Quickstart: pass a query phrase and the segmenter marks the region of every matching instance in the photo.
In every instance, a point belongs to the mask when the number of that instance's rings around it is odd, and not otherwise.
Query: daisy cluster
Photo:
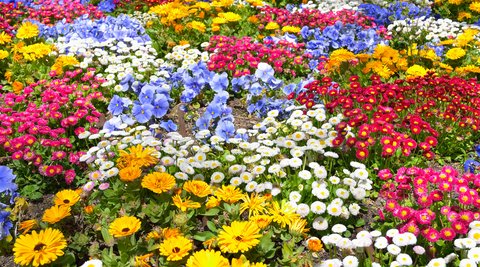
[[[166,68],[173,67],[173,70],[178,71],[179,68],[188,69],[192,65],[198,63],[200,60],[207,63],[210,59],[210,53],[207,51],[209,50],[201,52],[199,49],[194,48],[190,48],[190,44],[183,45],[178,45],[173,47],[171,52],[167,53],[164,58],[165,58],[164,63],[160,66]],[[205,42],[200,45],[205,50],[210,44],[209,42]]]
[[[422,17],[413,19],[397,20],[395,21],[387,27],[389,35],[402,35],[411,40],[417,41],[420,40],[425,39],[429,42],[438,43],[443,40],[450,39],[455,39],[467,29],[469,28],[474,29],[480,29],[480,27],[475,25],[470,25],[465,22],[452,21],[451,19],[437,19],[433,17],[428,17],[422,16]]]
[[[361,2],[357,1],[337,0],[329,0],[327,1],[308,1],[307,3],[298,5],[288,5],[287,3],[286,9],[293,13],[294,12],[301,12],[305,9],[316,10],[320,10],[322,14],[327,12],[331,11],[335,12],[343,10],[350,10],[357,11],[358,6]]]

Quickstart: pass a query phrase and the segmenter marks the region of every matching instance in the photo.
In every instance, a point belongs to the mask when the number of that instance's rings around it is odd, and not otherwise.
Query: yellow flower
[[[342,62],[350,60],[355,58],[355,55],[351,52],[346,49],[342,48],[340,49],[334,50],[330,56],[330,59],[333,60],[340,62]]]
[[[309,229],[305,229],[307,222],[305,219],[299,218],[295,218],[289,225],[289,229],[292,234],[296,235],[300,235],[305,233],[305,232],[309,231]]]
[[[217,190],[214,195],[221,201],[222,200],[230,204],[234,203],[238,201],[243,198],[243,194],[240,190],[240,189],[234,186],[230,185],[226,186],[222,184],[222,188]]]
[[[144,147],[139,144],[139,145],[128,148],[130,154],[123,150],[119,151],[120,158],[117,161],[120,168],[136,166],[141,167],[148,166],[157,162],[156,156],[158,152],[154,148],[150,147]]]
[[[218,199],[214,196],[210,196],[208,200],[206,204],[205,204],[207,209],[211,209],[212,208],[220,205],[220,201],[222,201]]]
[[[421,66],[416,64],[407,69],[406,74],[408,75],[407,78],[414,78],[418,76],[422,77],[427,74],[427,70]]]
[[[133,216],[129,217],[130,216],[124,216],[114,220],[111,224],[109,228],[109,233],[113,236],[115,237],[128,236],[133,234],[139,230],[141,226],[141,223],[139,219]]]
[[[272,219],[272,217],[268,215],[258,215],[250,217],[249,216],[249,220],[253,222],[261,229],[265,229],[271,223]]]
[[[66,206],[72,206],[79,201],[80,197],[75,191],[66,189],[68,190],[64,190],[57,193],[55,197],[55,205]]]
[[[22,235],[18,237],[14,245],[13,250],[15,258],[14,262],[23,266],[32,264],[34,266],[46,265],[56,260],[60,256],[64,254],[62,250],[68,245],[62,233],[57,229],[48,228],[39,232],[33,231],[31,235]]]
[[[451,4],[455,4],[457,5],[461,4],[462,0],[449,0],[447,1]]]
[[[463,57],[467,53],[461,48],[453,48],[449,50],[445,55],[448,59],[455,60]]]
[[[5,33],[6,32],[1,32],[0,35],[0,44],[3,44],[1,45],[8,43],[9,43],[13,40],[11,40],[11,36]]]
[[[262,235],[258,234],[260,230],[253,222],[247,221],[233,221],[231,226],[223,226],[223,231],[220,232],[218,237],[220,249],[224,252],[236,253],[240,251],[243,253],[249,250],[260,242],[259,239]]]
[[[24,230],[22,234],[23,235],[24,235],[34,227],[38,227],[39,226],[37,220],[35,219],[31,219],[33,220],[22,221],[24,222],[20,223],[19,230]]]
[[[212,23],[215,24],[222,24],[227,23],[227,20],[225,18],[217,17],[213,19]]]
[[[210,186],[206,183],[202,181],[200,181],[194,180],[196,181],[188,181],[183,185],[183,189],[188,192],[193,194],[199,197],[204,197],[209,195],[213,193]]]
[[[296,33],[300,32],[301,29],[297,27],[291,26],[284,26],[282,29],[283,32],[289,32]]]
[[[180,42],[179,40],[179,45],[181,46],[189,44],[189,41],[185,40],[181,40]]]
[[[42,220],[49,223],[49,224],[53,224],[60,221],[64,218],[71,215],[70,213],[71,209],[69,206],[55,206],[51,208],[46,210],[42,218]]]
[[[139,167],[135,166],[131,167],[127,167],[120,170],[119,173],[120,179],[125,182],[131,182],[140,177],[142,173],[142,171]]]
[[[14,81],[16,82],[13,82],[12,86],[14,90],[15,94],[17,94],[17,95],[21,93],[21,91],[23,88],[24,87],[22,83],[18,81]]]
[[[16,37],[22,39],[31,38],[37,36],[38,36],[39,32],[38,29],[38,25],[33,24],[29,21],[28,21],[24,23],[23,23],[17,32]]]
[[[263,196],[255,195],[257,194],[252,193],[250,197],[247,193],[243,196],[242,201],[245,201],[239,206],[241,207],[240,214],[242,213],[246,210],[248,210],[249,216],[250,217],[253,213],[253,215],[257,215],[265,213],[265,208],[268,204],[266,202],[267,199]]]
[[[462,21],[465,19],[463,18],[467,18],[467,19],[471,18],[471,14],[469,13],[464,12],[460,12],[458,16],[457,20]]]
[[[220,251],[208,250],[202,250],[195,253],[191,256],[189,258],[187,262],[187,267],[213,267],[211,266],[220,267],[230,267],[230,265],[227,258],[226,258],[222,256]]]
[[[204,23],[196,21],[194,21],[190,23],[191,28],[202,32],[205,32],[206,27]]]
[[[231,12],[226,12],[228,13],[219,13],[219,16],[226,19],[227,21],[231,22],[235,22],[241,20],[242,18],[241,16],[235,13]]]
[[[7,70],[4,75],[5,79],[9,82],[11,82],[11,77],[13,73],[12,72]]]
[[[23,46],[18,49],[18,52],[22,54],[23,57],[27,60],[31,61],[35,61],[49,54],[53,51],[53,47],[52,45],[48,45],[41,43],[37,43],[32,45],[27,46]]]
[[[201,204],[197,202],[194,202],[190,200],[190,197],[186,198],[185,201],[182,201],[181,197],[178,195],[176,195],[172,197],[174,204],[171,204],[176,206],[184,212],[189,208],[197,209],[201,207]]]
[[[275,222],[279,223],[282,228],[294,221],[297,218],[299,218],[299,214],[295,213],[295,208],[289,205],[283,200],[282,201],[280,205],[278,202],[272,202],[272,206],[268,210],[274,222]]]
[[[246,20],[253,23],[257,23],[258,22],[258,18],[254,15],[253,15]]]
[[[142,187],[146,188],[158,194],[160,194],[167,191],[171,189],[175,186],[175,177],[167,173],[163,173],[155,172],[153,173],[148,175],[143,178],[142,183],[141,182]]]
[[[308,248],[312,251],[317,252],[323,249],[323,245],[320,239],[316,238],[312,238],[308,240]]]
[[[185,256],[189,254],[190,250],[192,250],[192,244],[190,240],[182,236],[178,236],[178,237],[169,238],[164,241],[160,246],[160,254],[164,256],[167,256],[167,261],[178,261],[185,257]]]
[[[437,44],[438,46],[443,45],[443,46],[446,45],[450,45],[456,43],[456,40],[454,39],[448,39],[450,40],[445,40],[440,42],[440,43]]]
[[[0,60],[3,59],[7,58],[9,54],[8,52],[4,50],[0,50]]]
[[[469,5],[469,9],[475,12],[480,13],[480,2],[474,2]]]
[[[149,253],[151,254],[148,254],[140,256],[136,256],[135,259],[135,266],[138,267],[151,267],[149,263],[147,262],[148,258],[154,255],[154,253]]]
[[[266,26],[265,29],[270,30],[278,29],[279,27],[279,25],[275,22],[271,21],[273,22],[269,22]]]
[[[447,73],[451,73],[453,70],[453,69],[450,65],[442,63],[440,63],[439,66],[447,71]]]
[[[369,58],[370,60],[371,55],[367,54],[358,54],[354,56],[357,58],[362,62],[367,62],[368,60]]]
[[[165,238],[172,238],[174,237],[181,236],[181,235],[178,229],[172,229],[167,227],[162,230],[162,237]]]

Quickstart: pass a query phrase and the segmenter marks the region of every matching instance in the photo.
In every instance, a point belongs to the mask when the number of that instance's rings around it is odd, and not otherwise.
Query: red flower
[[[368,149],[358,149],[356,152],[356,157],[361,160],[363,160],[367,158],[369,154],[369,153]]]

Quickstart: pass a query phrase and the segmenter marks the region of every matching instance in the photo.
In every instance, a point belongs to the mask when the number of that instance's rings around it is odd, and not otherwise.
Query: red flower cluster
[[[439,172],[429,169],[423,169],[415,167],[409,168],[400,168],[393,181],[384,183],[379,195],[387,199],[385,210],[395,218],[399,219],[402,223],[398,226],[400,233],[410,232],[416,235],[420,234],[430,242],[436,242],[441,238],[447,241],[452,241],[458,233],[460,235],[467,234],[470,222],[480,219],[480,198],[477,191],[480,185],[480,177],[468,172],[459,178],[457,171],[451,167],[446,166]],[[379,172],[379,178],[383,180],[389,180],[394,177],[387,168]],[[432,223],[436,220],[440,220],[443,228],[439,231],[433,227],[439,223]],[[443,200],[444,206],[433,204]],[[451,194],[459,194],[458,199]],[[447,202],[452,204],[446,205]]]
[[[391,157],[398,149],[407,157],[415,150],[422,153],[428,159],[432,159],[435,154],[431,151],[435,146],[438,153],[448,153],[452,147],[460,146],[462,142],[445,142],[443,147],[438,147],[437,139],[440,135],[442,141],[449,137],[453,138],[458,134],[472,139],[477,138],[480,125],[480,103],[479,92],[480,85],[473,79],[467,81],[457,77],[452,78],[448,76],[436,77],[429,75],[408,80],[397,80],[393,83],[383,83],[378,76],[372,76],[372,86],[361,87],[358,82],[358,76],[350,77],[350,89],[340,89],[338,84],[333,84],[331,78],[326,77],[319,81],[314,81],[304,87],[308,89],[296,98],[309,109],[315,102],[324,101],[326,109],[331,112],[342,112],[347,121],[336,126],[340,134],[334,143],[339,144],[344,143],[351,148],[356,150],[356,156],[360,159],[366,159],[371,151],[379,153],[384,157]],[[348,125],[356,135],[345,140],[345,129]]]
[[[307,26],[312,29],[317,28],[321,30],[325,29],[327,26],[331,26],[335,24],[335,22],[340,21],[345,25],[349,23],[356,24],[366,29],[367,29],[377,26],[373,17],[369,17],[357,12],[348,10],[342,10],[335,12],[331,11],[323,14],[320,10],[305,10],[298,12],[291,13],[287,10],[267,6],[267,7],[260,8],[261,13],[256,16],[258,20],[260,32],[269,22],[276,22],[280,27],[289,26],[293,26],[301,28]],[[386,37],[387,30],[384,26],[379,26],[379,34],[382,34],[382,37]]]
[[[67,72],[63,78],[50,81],[42,80],[25,88],[22,95],[10,93],[0,96],[0,121],[2,121],[0,129],[0,145],[7,153],[12,160],[28,169],[34,166],[38,167],[39,173],[45,176],[51,176],[64,174],[67,182],[71,182],[76,175],[73,169],[64,172],[64,167],[79,164],[78,158],[85,153],[77,151],[81,148],[78,145],[74,146],[69,138],[74,132],[79,133],[85,131],[82,126],[88,125],[92,126],[98,121],[101,115],[89,101],[93,99],[103,98],[102,93],[95,90],[104,82],[103,78],[93,77],[94,68],[82,75],[82,70],[78,69],[72,72]],[[79,79],[85,84],[81,85],[76,81],[72,83],[72,79]],[[91,133],[99,130],[90,128]]]
[[[270,40],[265,40],[264,43],[255,43],[251,37],[242,37],[242,38],[222,36],[213,36],[210,40],[210,46],[206,49],[209,51],[216,51],[211,57],[207,64],[210,71],[216,70],[216,72],[221,72],[227,70],[232,72],[233,77],[239,77],[243,75],[247,75],[254,73],[257,67],[260,62],[266,62],[273,66],[277,73],[284,73],[290,77],[298,75],[303,75],[310,72],[309,65],[303,60],[306,58],[311,58],[311,54],[303,54],[305,43],[294,44],[284,40],[281,40],[276,43]]]

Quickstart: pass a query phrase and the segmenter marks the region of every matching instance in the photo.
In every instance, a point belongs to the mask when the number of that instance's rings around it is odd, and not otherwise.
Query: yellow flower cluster
[[[278,29],[279,27],[279,25],[275,22],[271,21],[273,22],[269,22],[265,28],[265,29],[270,30]]]
[[[58,57],[55,63],[51,68],[52,71],[56,71],[57,75],[59,75],[63,73],[63,67],[72,65],[73,66],[78,65],[80,64],[76,58],[72,56],[62,56]]]
[[[301,29],[299,27],[289,26],[284,26],[282,29],[283,32],[289,32],[296,33],[300,32]]]
[[[6,32],[1,32],[0,35],[0,44],[1,44],[4,45],[2,44],[10,43],[12,41],[11,36],[5,33]]]
[[[241,20],[242,18],[241,16],[235,13],[231,12],[226,12],[228,13],[220,13],[219,12],[218,17],[223,18],[230,22],[235,22]]]
[[[465,56],[466,52],[461,48],[451,48],[450,51],[449,49],[445,55],[448,59],[455,60],[459,59]]]
[[[38,36],[39,32],[38,29],[38,25],[33,24],[29,21],[23,23],[21,27],[19,28],[17,32],[16,37],[22,39],[30,38]]]
[[[406,73],[407,75],[407,79],[412,79],[418,76],[422,77],[427,74],[428,69],[426,69],[423,67],[419,65],[415,64],[407,69]]]
[[[469,7],[470,10],[475,12],[480,13],[480,2],[474,2],[470,4]]]
[[[33,61],[40,59],[49,54],[54,50],[53,45],[48,45],[41,43],[37,43],[32,45],[27,46],[23,46],[23,47],[19,49],[19,51],[26,60]]]
[[[372,71],[376,73],[385,79],[389,78],[396,72],[400,70],[406,70],[408,63],[406,59],[400,56],[399,51],[392,48],[388,46],[380,45],[375,48],[372,58],[376,60],[368,62],[364,69],[362,69],[362,72],[365,73]]]
[[[9,54],[8,51],[2,50],[0,50],[0,60],[3,59],[7,58]]]

